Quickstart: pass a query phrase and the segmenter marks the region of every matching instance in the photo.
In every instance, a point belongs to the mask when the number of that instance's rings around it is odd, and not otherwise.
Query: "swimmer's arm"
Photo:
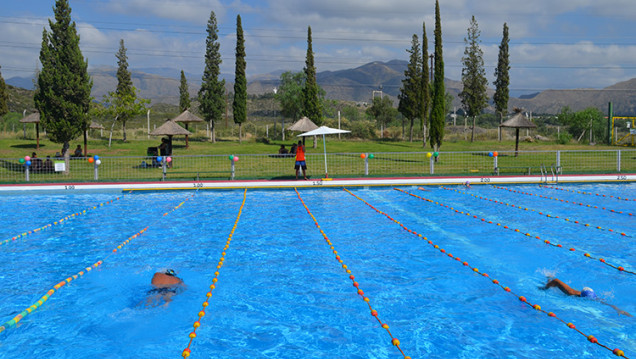
[[[580,291],[578,291],[572,288],[557,278],[555,278],[551,280],[541,289],[547,289],[553,287],[557,287],[566,294],[576,296],[580,296]]]
[[[627,312],[622,310],[614,305],[613,305],[602,300],[600,302],[611,307],[615,310],[616,310],[619,315],[623,314],[624,315],[629,317],[633,317],[632,316],[631,314]]]

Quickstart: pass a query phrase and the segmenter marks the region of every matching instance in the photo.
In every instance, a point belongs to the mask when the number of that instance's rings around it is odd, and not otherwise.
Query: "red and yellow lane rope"
[[[49,228],[55,225],[62,224],[67,221],[79,216],[87,214],[88,211],[96,209],[105,205],[113,203],[115,201],[120,199],[120,197],[116,197],[115,199],[105,202],[101,203],[98,205],[91,207],[80,212],[77,212],[66,216],[58,220],[38,228],[33,229],[14,236],[4,241],[0,241],[0,245],[6,244],[12,241],[15,241],[21,238],[37,233],[41,231]],[[121,198],[125,197],[127,195],[123,195]]]
[[[476,198],[484,200],[498,204],[503,205],[522,210],[533,212],[546,217],[556,219],[561,219],[560,216],[548,214],[544,213],[544,212],[517,205],[495,200],[470,193],[453,188],[449,188],[442,186],[441,188],[446,190],[453,191],[458,193],[465,194],[472,196]],[[619,232],[612,229],[606,228],[599,226],[594,226],[587,223],[583,223],[577,220],[573,220],[569,218],[561,218],[565,221],[569,223],[578,224],[582,225],[586,227],[605,231],[627,237],[633,237],[630,235],[628,235],[624,232]]]
[[[490,220],[473,215],[468,212],[463,212],[442,203],[425,198],[398,188],[393,188],[395,190],[419,199],[431,203],[453,210],[456,213],[463,214],[474,219],[480,220],[481,222],[496,225],[504,229],[508,229],[520,234],[524,235],[527,237],[533,237],[533,235],[529,233],[524,233],[519,230],[500,223],[496,223]],[[583,256],[588,259],[597,260],[603,264],[618,270],[621,272],[636,275],[636,272],[626,270],[623,266],[611,264],[604,259],[595,257],[588,253],[570,246],[569,251],[574,252],[578,251],[584,253]],[[565,248],[560,244],[554,243],[548,240],[542,240],[546,244],[556,248]],[[539,236],[534,236],[534,238],[541,240]]]
[[[434,248],[447,257],[454,260],[470,270],[474,273],[479,274],[482,278],[486,278],[494,284],[498,286],[506,292],[516,297],[522,302],[532,308],[558,320],[586,338],[590,342],[608,350],[617,356],[627,358],[622,350],[618,348],[613,349],[599,342],[593,335],[589,335],[583,332],[573,324],[561,318],[551,311],[550,312],[543,310],[539,304],[532,304],[527,298],[512,291],[509,287],[502,284],[496,279],[493,279],[488,273],[481,271],[477,268],[472,266],[466,261],[462,261],[461,258],[449,253],[431,240],[419,233],[406,227],[405,225],[385,212],[381,211],[363,199],[345,188],[344,190],[374,210],[379,214],[383,215],[387,218],[401,227],[406,231],[420,238],[420,240],[424,240]]]
[[[619,211],[605,207],[601,207],[594,205],[581,203],[581,202],[566,200],[554,197],[545,196],[528,192],[520,191],[494,185],[493,186],[494,188],[509,191],[509,192],[522,194],[530,196],[534,196],[542,198],[547,199],[558,201],[564,203],[569,203],[575,205],[584,206],[590,208],[606,210],[612,213],[623,214],[633,216],[633,213],[629,212]]]
[[[191,345],[194,339],[197,336],[196,331],[200,327],[202,318],[205,316],[209,301],[212,295],[212,291],[216,288],[216,284],[218,281],[219,272],[225,260],[226,251],[228,250],[235,231],[238,225],[246,200],[246,195],[247,189],[244,188],[243,199],[233,226],[231,230],[222,253],[212,280],[212,283],[209,288],[210,289],[206,294],[206,298],[202,305],[202,309],[198,313],[198,318],[193,325],[193,330],[189,335],[189,341],[187,347],[183,350],[182,355],[183,358],[188,358],[191,354]]]
[[[610,198],[627,201],[636,201],[636,199],[631,199],[623,197],[618,196],[601,194],[589,192],[574,190],[572,190],[565,188],[560,187],[543,185],[539,185],[539,187],[557,190],[564,191],[581,194],[588,195]]]
[[[69,277],[53,286],[51,289],[36,302],[27,308],[10,320],[4,323],[0,328],[0,333],[10,328],[14,327],[25,317],[30,314],[31,314],[44,304],[54,293],[72,281],[77,279],[89,272],[94,268],[101,266],[105,261],[126,245],[132,240],[142,235],[151,226],[147,226],[137,233],[130,237],[113,249],[111,253],[107,255],[104,259],[98,261],[76,274]],[[179,208],[186,202],[184,201],[179,204],[168,212],[164,213],[165,216]]]
[[[357,293],[369,307],[370,313],[381,326],[384,330],[385,329],[391,338],[391,343],[398,349],[405,359],[411,359],[403,351],[399,340],[395,338],[389,329],[389,325],[381,320],[377,311],[371,305],[369,297],[365,295],[364,291],[360,288],[360,284],[356,281],[354,276],[348,266],[344,262],[336,250],[333,244],[329,239],[326,234],[321,228],[317,220],[303,200],[296,188],[295,189],[298,198],[317,227],[335,256],[335,259],[339,262],[341,266],[349,276],[349,278],[352,282],[353,287],[356,287]]]

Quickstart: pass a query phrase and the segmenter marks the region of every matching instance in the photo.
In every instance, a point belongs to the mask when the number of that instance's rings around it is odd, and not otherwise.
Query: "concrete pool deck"
[[[355,178],[319,178],[307,180],[221,180],[137,182],[94,182],[44,183],[22,184],[6,184],[0,185],[0,194],[6,194],[44,192],[85,192],[89,191],[112,192],[173,190],[208,189],[231,189],[240,188],[263,189],[292,188],[312,188],[384,186],[451,185],[464,184],[469,181],[471,185],[488,184],[523,184],[590,183],[615,183],[636,181],[636,173],[626,174],[619,173],[615,174],[585,174],[550,176],[533,175],[523,176],[445,176],[411,177]]]

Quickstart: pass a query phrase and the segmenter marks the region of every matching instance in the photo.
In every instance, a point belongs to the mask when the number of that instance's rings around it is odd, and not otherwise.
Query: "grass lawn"
[[[191,138],[189,142],[190,147],[186,150],[184,137],[176,137],[173,141],[173,154],[177,156],[188,155],[254,154],[276,154],[281,144],[285,144],[288,149],[297,139],[296,137],[283,141],[272,141],[268,144],[257,142],[253,140],[245,140],[240,144],[237,139],[218,139],[215,144],[204,138]],[[432,152],[430,146],[423,147],[422,142],[415,142],[388,140],[349,140],[343,135],[341,141],[334,135],[327,137],[327,152],[334,153],[371,153],[394,152]],[[145,156],[147,147],[157,147],[160,143],[159,137],[129,139],[126,143],[119,139],[113,139],[110,148],[108,144],[108,138],[97,139],[91,137],[88,142],[89,155],[112,156]],[[43,158],[48,155],[52,156],[61,151],[62,145],[54,143],[45,138],[40,137],[40,149],[36,151],[36,142],[33,136],[24,140],[21,136],[8,137],[4,135],[0,140],[0,158],[18,158],[30,155],[34,151],[38,153],[38,157]],[[472,143],[468,141],[447,141],[441,147],[439,152],[482,151],[513,151],[515,146],[514,141],[480,141]],[[521,151],[568,150],[617,150],[625,147],[598,145],[593,146],[576,144],[560,145],[550,141],[529,143],[521,142],[519,146]],[[313,140],[309,137],[306,141],[307,153],[323,153],[322,138],[318,140],[317,147],[313,149]],[[83,146],[83,140],[79,138],[69,144],[72,152],[79,143]]]

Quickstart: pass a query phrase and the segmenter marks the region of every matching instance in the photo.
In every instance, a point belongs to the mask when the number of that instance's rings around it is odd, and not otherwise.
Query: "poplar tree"
[[[440,13],[438,0],[436,0],[435,13],[435,20],[434,39],[435,43],[434,58],[434,71],[432,95],[432,100],[430,118],[430,126],[429,135],[430,145],[436,152],[442,144],[444,134],[444,130],[446,109],[445,96],[444,73],[444,67],[442,45],[442,34]]]
[[[495,72],[495,80],[494,84],[496,88],[493,98],[496,112],[500,120],[500,124],[503,123],[503,117],[507,114],[509,97],[509,85],[510,81],[509,74],[510,67],[509,54],[509,42],[508,27],[506,23],[503,24],[503,35],[501,43],[499,47],[498,63]],[[499,142],[502,138],[501,133],[501,127],[499,127]]]
[[[71,9],[67,0],[57,0],[54,9],[55,22],[49,19],[50,32],[43,28],[42,42],[40,57],[42,68],[38,76],[38,90],[34,97],[35,106],[40,113],[41,122],[47,130],[47,134],[51,141],[63,144],[63,152],[67,163],[66,170],[68,174],[69,143],[85,131],[87,127],[88,115],[90,104],[92,83],[87,70],[87,62],[82,55],[79,45],[80,38],[77,33],[75,22],[71,22]]]
[[[410,123],[409,140],[411,143],[413,139],[413,129],[414,119],[420,116],[421,107],[422,89],[421,58],[418,35],[413,34],[411,48],[406,51],[410,54],[409,59],[409,63],[404,73],[404,77],[398,98],[399,99],[398,110]]]
[[[305,66],[304,70],[305,74],[305,86],[303,90],[303,115],[307,117],[317,125],[322,125],[322,112],[319,97],[319,91],[316,78],[316,70],[314,62],[314,56],[312,46],[312,36],[311,27],[308,27],[307,44],[307,50]]]
[[[6,87],[6,84],[2,76],[1,71],[0,74],[0,116],[2,116],[8,113],[8,95]],[[1,70],[1,65],[0,68]]]
[[[127,54],[127,50],[124,44],[124,40],[120,38],[120,44],[119,49],[116,55],[118,67],[117,74],[117,78],[118,82],[115,94],[117,105],[121,107],[125,106],[125,103],[131,100],[134,103],[136,99],[136,93],[133,87],[132,77],[131,73],[128,69]],[[126,122],[132,118],[135,114],[128,111],[118,111],[117,116],[118,121],[122,123],[123,137],[123,142],[127,141],[126,130]]]
[[[179,103],[180,111],[183,112],[189,109],[191,105],[191,101],[189,93],[189,89],[186,77],[183,70],[181,70],[180,85],[179,90],[180,98]]]
[[[471,138],[471,142],[474,142],[474,137],[476,117],[487,105],[487,95],[486,91],[487,81],[485,73],[483,57],[483,52],[480,47],[480,31],[474,16],[472,16],[468,30],[467,36],[464,40],[466,46],[462,60],[463,65],[462,72],[462,77],[463,89],[459,94],[462,103],[467,116],[472,117],[473,119]]]
[[[428,64],[428,41],[427,39],[425,23],[423,21],[422,50],[422,58],[421,56],[422,63],[421,68],[422,70],[421,75],[420,104],[419,115],[422,129],[423,141],[423,146],[426,146],[427,136],[426,130],[429,118],[430,105],[431,97],[429,65]]]
[[[239,125],[239,143],[241,142],[242,132],[242,123],[245,122],[247,115],[247,89],[245,51],[244,37],[240,15],[237,15],[237,24],[236,33],[237,39],[235,57],[235,78],[234,89],[233,114],[234,122]]]
[[[199,109],[205,120],[209,123],[211,134],[211,141],[215,143],[215,121],[221,119],[226,108],[225,93],[225,80],[219,80],[220,72],[220,66],[222,62],[220,51],[220,45],[218,42],[218,29],[216,17],[214,11],[212,11],[207,26],[206,50],[205,55],[205,66],[202,78],[202,84],[198,93],[199,103]]]

